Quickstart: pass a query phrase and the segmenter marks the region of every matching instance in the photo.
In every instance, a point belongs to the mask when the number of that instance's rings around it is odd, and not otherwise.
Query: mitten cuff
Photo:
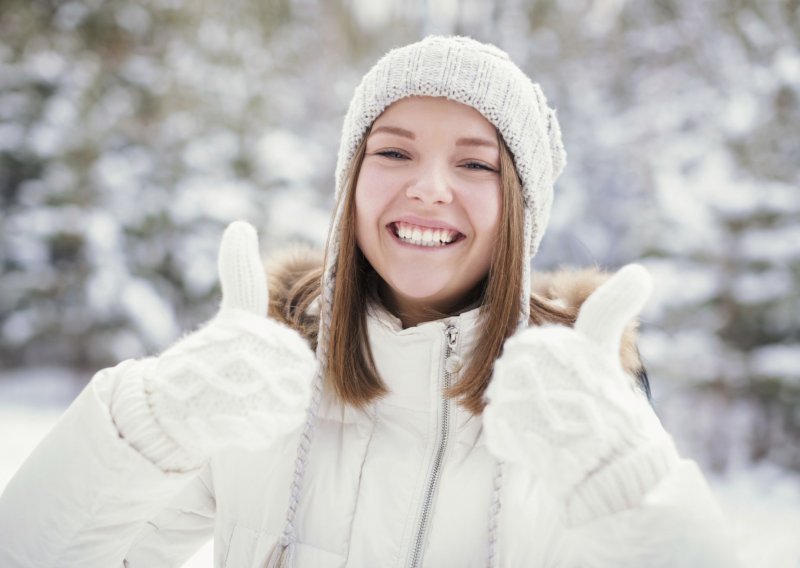
[[[166,472],[187,472],[203,466],[204,460],[188,452],[167,436],[157,421],[147,401],[144,390],[144,376],[153,370],[156,359],[146,359],[128,367],[120,379],[111,399],[110,409],[112,418],[122,438],[146,458]]]
[[[679,460],[679,455],[670,436],[665,433],[630,453],[604,466],[581,483],[567,502],[567,520],[570,525],[576,525],[588,522],[596,518],[615,513],[638,506],[644,497],[674,466]]]

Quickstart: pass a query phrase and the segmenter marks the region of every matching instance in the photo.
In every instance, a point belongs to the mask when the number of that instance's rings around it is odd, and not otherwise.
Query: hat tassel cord
[[[276,545],[272,551],[264,568],[292,568],[294,564],[294,542],[285,542],[283,537]]]

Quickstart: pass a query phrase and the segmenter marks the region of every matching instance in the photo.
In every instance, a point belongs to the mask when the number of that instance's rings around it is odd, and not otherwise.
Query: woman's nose
[[[413,182],[409,184],[406,193],[409,198],[416,199],[430,204],[445,203],[451,203],[453,195],[445,167],[432,165],[423,169]]]

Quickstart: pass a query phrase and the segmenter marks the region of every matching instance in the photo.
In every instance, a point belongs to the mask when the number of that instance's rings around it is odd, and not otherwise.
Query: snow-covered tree
[[[222,226],[239,217],[259,226],[266,251],[294,240],[321,245],[332,200],[333,167],[341,120],[356,81],[379,54],[429,33],[462,33],[500,45],[544,88],[562,123],[570,163],[557,189],[551,227],[534,265],[536,270],[595,263],[609,267],[640,259],[656,275],[656,295],[644,317],[642,351],[653,379],[657,405],[672,429],[684,429],[698,445],[691,450],[721,469],[734,460],[768,459],[800,470],[800,200],[798,196],[800,152],[800,13],[796,2],[740,0],[630,2],[625,0],[465,0],[404,2],[292,0],[210,2],[69,0],[5,0],[0,17],[0,366],[55,364],[91,369],[161,349],[179,333],[213,314],[216,295],[215,252]]]

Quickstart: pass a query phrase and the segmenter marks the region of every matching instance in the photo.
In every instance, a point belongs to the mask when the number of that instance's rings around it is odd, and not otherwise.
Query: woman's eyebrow
[[[482,138],[474,137],[465,137],[463,138],[459,138],[456,142],[456,146],[484,146],[493,148],[497,148],[497,142],[495,141]]]
[[[415,137],[413,132],[402,128],[391,126],[379,126],[371,130],[370,135],[380,132],[385,132],[408,138],[414,141]]]
[[[493,148],[497,148],[497,141],[478,137],[461,137],[456,142],[456,146],[481,146]],[[383,132],[396,135],[407,138],[414,141],[416,137],[414,133],[408,130],[394,126],[385,125],[376,127],[370,132],[370,136],[379,132]]]

